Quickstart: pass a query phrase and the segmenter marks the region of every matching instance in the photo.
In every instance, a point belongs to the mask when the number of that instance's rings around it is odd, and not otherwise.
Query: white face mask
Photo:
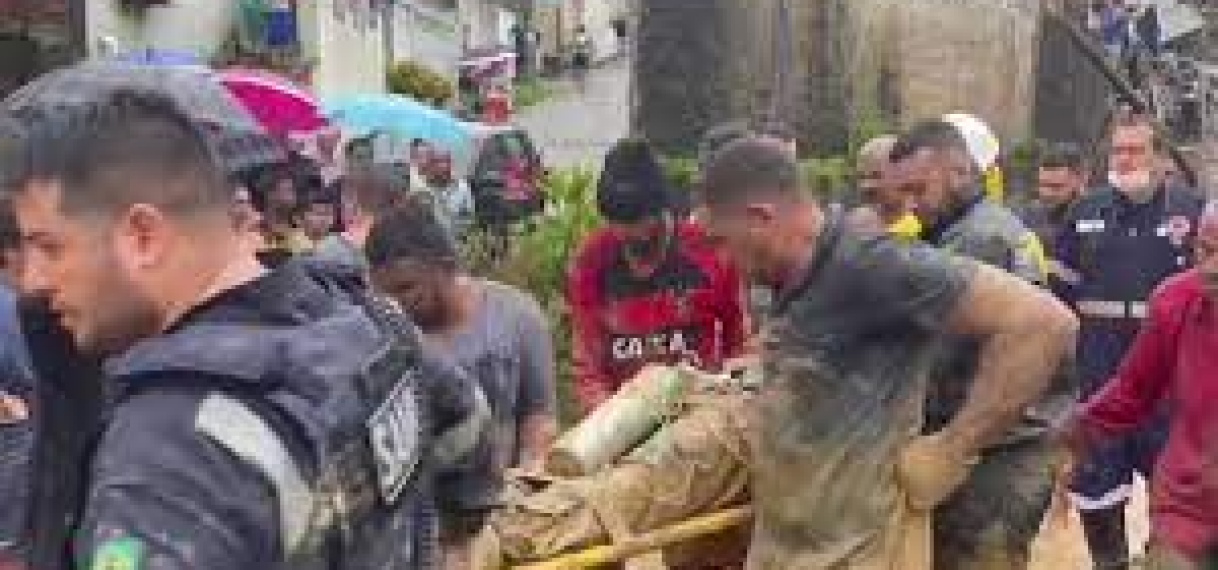
[[[1112,186],[1121,191],[1132,192],[1144,191],[1150,189],[1153,182],[1150,170],[1138,170],[1125,173],[1120,173],[1113,171],[1108,171],[1108,181]]]

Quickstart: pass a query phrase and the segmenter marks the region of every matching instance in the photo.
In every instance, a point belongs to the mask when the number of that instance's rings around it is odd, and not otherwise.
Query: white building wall
[[[585,26],[594,44],[594,58],[602,59],[616,55],[616,39],[611,25],[614,19],[627,15],[629,3],[625,0],[582,0],[577,6],[582,5],[582,14],[577,15],[576,19]],[[574,30],[571,30],[569,38],[574,39]]]
[[[510,11],[502,9],[491,0],[458,0],[458,16],[463,32],[463,44],[467,49],[476,50],[511,46],[511,41],[509,31],[516,19]]]
[[[322,96],[385,91],[386,59],[382,24],[378,13],[375,27],[371,27],[367,9],[360,13],[352,12],[350,0],[303,0],[298,3],[298,31],[305,56],[315,62],[313,77],[315,91]],[[193,51],[205,60],[209,60],[228,35],[236,15],[236,3],[225,0],[175,0],[171,5],[150,7],[143,18],[134,18],[124,13],[114,0],[87,0],[86,27],[90,53],[97,56],[113,48],[121,52],[145,48],[180,49]],[[335,2],[342,3],[341,19],[336,15]]]
[[[418,62],[438,72],[455,76],[458,63],[462,54],[461,24],[455,11],[447,11],[411,3],[399,5],[394,13],[393,48],[392,59],[396,61],[408,59]]]
[[[204,60],[210,59],[229,31],[236,11],[235,3],[215,0],[176,0],[171,5],[150,7],[142,18],[132,17],[121,10],[118,2],[107,0],[88,0],[86,4],[86,32],[89,54],[102,55],[111,48],[122,52],[151,48],[186,50],[197,54]]]
[[[386,91],[385,74],[387,65],[382,24],[378,13],[375,27],[370,26],[367,14],[345,10],[341,18],[336,15],[334,2],[339,2],[346,8],[353,4],[346,0],[316,0],[298,3],[301,44],[306,57],[314,58],[313,86],[316,93],[323,97],[362,93],[378,93]]]

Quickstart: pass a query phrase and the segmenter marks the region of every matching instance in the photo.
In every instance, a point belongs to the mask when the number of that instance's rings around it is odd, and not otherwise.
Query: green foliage
[[[544,182],[548,203],[547,212],[537,221],[524,227],[522,232],[514,238],[511,249],[502,264],[492,271],[498,278],[529,291],[544,305],[562,304],[566,270],[570,257],[579,244],[600,222],[595,199],[596,174],[586,168],[553,171]]]
[[[525,77],[518,81],[513,86],[513,105],[518,110],[527,108],[542,103],[554,96],[556,91],[553,85],[536,77]]]
[[[848,147],[848,152],[851,157],[855,157],[862,146],[875,137],[885,134],[895,133],[896,129],[889,121],[885,119],[880,111],[871,109],[861,112],[851,128],[850,139]]]
[[[1018,203],[1030,199],[1030,190],[1034,187],[1038,162],[1043,151],[1041,141],[1033,140],[1016,141],[1007,148],[1002,159],[1008,198],[1014,203]]]
[[[843,192],[847,191],[851,184],[852,166],[853,162],[851,158],[843,156],[831,156],[829,157],[804,159],[800,164],[802,177],[805,189],[821,199],[830,201],[840,199]]]
[[[1008,169],[1014,172],[1026,173],[1034,171],[1042,151],[1041,144],[1035,140],[1027,141],[1015,141],[1009,146],[1004,158]]]
[[[590,169],[555,170],[546,178],[545,187],[549,205],[542,219],[520,226],[505,259],[495,264],[470,259],[475,269],[493,279],[513,285],[533,295],[544,309],[552,329],[557,360],[557,379],[561,418],[568,422],[578,417],[574,403],[571,346],[571,326],[564,293],[568,265],[577,249],[591,231],[600,225],[595,196],[596,173]],[[468,253],[472,257],[478,257],[478,246],[475,242]]]
[[[387,71],[387,82],[388,90],[392,93],[407,96],[417,100],[438,105],[442,105],[452,98],[455,92],[453,82],[441,74],[419,63],[408,60],[404,60],[391,65]]]
[[[804,159],[800,161],[801,177],[805,188],[813,194],[823,199],[837,199],[842,191],[849,188],[851,182],[853,157],[837,156]],[[678,191],[687,192],[692,191],[698,175],[699,165],[697,159],[682,157],[665,157],[662,162],[669,180]]]
[[[669,157],[662,159],[662,164],[669,181],[678,191],[691,191],[698,176],[699,164],[697,160],[693,158],[679,157]]]

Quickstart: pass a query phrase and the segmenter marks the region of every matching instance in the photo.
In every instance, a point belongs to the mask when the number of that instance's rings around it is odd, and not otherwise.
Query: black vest
[[[125,387],[117,402],[118,407],[135,391],[189,389],[207,393],[197,421],[204,435],[256,467],[274,487],[279,503],[282,568],[327,570],[420,567],[413,525],[420,515],[420,496],[428,490],[426,440],[430,431],[416,370],[417,353],[370,318],[368,309],[356,303],[360,292],[308,275],[293,263],[262,280],[269,290],[258,293],[292,306],[276,323],[261,323],[229,318],[222,304],[197,311],[182,327],[140,343],[106,365],[109,378]],[[242,424],[247,435],[252,425],[264,438],[226,432],[226,426]],[[198,378],[184,387],[181,378]]]

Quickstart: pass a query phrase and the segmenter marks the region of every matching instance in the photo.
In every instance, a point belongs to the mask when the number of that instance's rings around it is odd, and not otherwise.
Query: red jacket
[[[484,98],[484,122],[488,124],[505,124],[509,122],[512,114],[512,102],[509,94],[501,89],[491,90]]]
[[[574,327],[574,360],[577,397],[586,413],[600,404],[646,364],[691,361],[690,354],[697,354],[694,363],[707,370],[716,370],[724,360],[740,355],[745,339],[742,281],[737,271],[707,244],[701,231],[685,223],[679,228],[676,254],[649,280],[634,279],[622,254],[622,241],[611,231],[601,230],[588,237],[570,268],[567,291]]]
[[[1093,442],[1127,433],[1151,417],[1162,400],[1171,399],[1170,437],[1151,478],[1152,529],[1156,537],[1184,553],[1199,557],[1218,546],[1218,304],[1205,293],[1200,275],[1190,270],[1166,280],[1151,297],[1149,313],[1143,328],[1113,379],[1083,406],[1080,418],[1086,437]]]

